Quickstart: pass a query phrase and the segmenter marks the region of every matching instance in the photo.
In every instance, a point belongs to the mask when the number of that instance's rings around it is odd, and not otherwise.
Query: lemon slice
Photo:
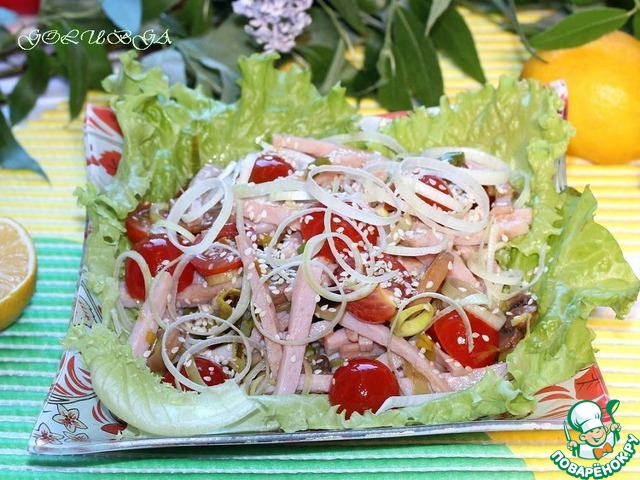
[[[9,218],[0,218],[0,330],[9,326],[18,318],[29,302],[35,291],[37,265],[35,246],[27,231],[17,222]]]

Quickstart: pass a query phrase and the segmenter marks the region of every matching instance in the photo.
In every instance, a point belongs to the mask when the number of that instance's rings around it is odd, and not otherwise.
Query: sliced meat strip
[[[272,145],[277,148],[286,148],[298,151],[316,157],[321,157],[329,155],[332,152],[344,148],[340,145],[320,140],[289,135],[273,134],[271,141]]]
[[[156,311],[160,317],[164,316],[167,305],[167,300],[172,284],[172,275],[165,271],[161,271],[155,278],[155,286],[152,291],[150,296],[145,299],[136,322],[130,335],[129,340],[134,356],[142,357],[149,349],[151,341],[155,339],[155,335],[158,329],[159,325],[154,319],[151,309],[151,305],[154,305]]]
[[[499,234],[502,238],[503,235],[510,239],[528,233],[533,219],[532,208],[518,208],[509,213],[497,215],[494,216],[494,220],[499,228]]]
[[[250,239],[245,235],[238,235],[236,238],[236,243],[239,252],[242,259],[244,272],[248,279],[252,292],[252,301],[259,316],[263,330],[268,334],[274,337],[278,336],[278,326],[276,310],[266,284],[260,282],[260,275],[257,271],[256,266],[256,260]],[[281,345],[265,337],[266,356],[272,375],[277,378],[282,356],[282,349]]]
[[[254,200],[244,200],[244,209],[243,213],[244,217],[255,223],[268,223],[272,225],[279,225],[287,220],[292,215],[298,211],[280,204],[266,201]],[[290,228],[293,229],[299,228],[299,220],[291,223]]]
[[[413,365],[416,370],[428,380],[434,392],[445,392],[450,390],[449,385],[441,378],[440,373],[433,363],[420,354],[418,349],[403,338],[393,336],[389,347],[391,351],[402,357]],[[360,335],[364,336],[381,345],[386,346],[389,338],[392,335],[389,329],[383,325],[366,323],[359,320],[346,312],[340,321],[341,325],[354,331]]]
[[[287,339],[295,341],[302,341],[309,337],[312,320],[317,303],[316,299],[317,295],[307,281],[303,269],[299,267],[292,286],[291,311]],[[284,345],[282,359],[276,382],[275,394],[290,394],[295,393],[305,354],[306,344],[299,345]],[[322,267],[316,264],[310,264],[310,276],[319,284],[323,272]]]

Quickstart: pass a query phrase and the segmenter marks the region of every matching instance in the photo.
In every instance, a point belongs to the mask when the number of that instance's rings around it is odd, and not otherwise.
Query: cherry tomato
[[[151,274],[154,276],[164,267],[167,261],[172,261],[179,257],[182,253],[179,249],[172,244],[166,234],[153,234],[136,243],[132,249],[142,255],[150,269]],[[125,259],[125,283],[128,293],[134,298],[140,300],[144,300],[146,295],[143,275],[137,263],[129,258]],[[178,293],[192,283],[194,274],[194,270],[192,265],[188,264],[183,271],[178,281]],[[175,269],[174,265],[166,271],[172,274]]]
[[[226,249],[213,246],[201,254],[196,255],[191,261],[191,265],[195,268],[197,272],[206,277],[223,273],[242,267],[242,261],[239,256]],[[214,240],[226,243],[232,241],[238,234],[237,228],[235,222],[226,222]],[[196,238],[194,243],[197,244],[204,238],[205,234],[201,232]]]
[[[275,154],[267,153],[259,156],[256,160],[249,178],[249,182],[258,183],[263,183],[275,180],[275,179],[288,176],[294,171],[293,167],[286,160],[280,156]]]
[[[451,196],[451,192],[449,187],[445,181],[441,178],[436,176],[430,175],[425,175],[419,179],[420,181],[431,187]],[[438,207],[446,212],[451,211],[451,209],[438,203],[431,199],[419,194],[416,195],[429,205],[433,207]]]
[[[466,338],[466,330],[460,314],[455,310],[436,321],[430,332],[440,344],[444,351],[464,366],[468,366],[472,368],[478,368],[492,365],[498,357],[499,333],[486,323],[472,314],[467,313],[474,334],[474,349],[469,353]]]
[[[238,269],[243,265],[240,257],[229,250],[212,246],[205,252],[194,257],[191,261],[191,265],[202,275],[206,277],[223,273],[233,270]]]
[[[216,238],[216,241],[225,240],[233,240],[238,234],[237,226],[235,222],[226,222],[221,229]]]
[[[372,293],[361,299],[353,301],[347,303],[346,310],[361,320],[368,323],[379,324],[391,321],[394,317],[397,311],[397,305],[396,300],[408,297],[407,290],[410,286],[410,280],[408,272],[404,266],[396,257],[385,254],[382,258],[389,270],[397,271],[397,275],[391,281],[378,285]]]
[[[139,204],[137,208],[128,214],[125,220],[126,235],[130,242],[134,244],[145,238],[150,234],[153,223],[151,220],[150,215],[151,204],[148,202],[144,202]]]
[[[331,405],[339,405],[338,413],[345,411],[347,420],[355,412],[362,414],[368,410],[376,411],[389,397],[400,395],[398,382],[392,371],[384,364],[377,360],[361,357],[350,359],[337,369],[333,376],[329,392],[329,400]]]
[[[213,386],[223,383],[228,378],[220,365],[206,358],[196,356],[194,358],[196,367],[199,374],[207,386]],[[161,381],[175,386],[175,377],[171,372],[167,371]],[[179,372],[188,378],[186,370],[183,365]],[[193,391],[191,388],[180,384],[180,388],[184,390]]]
[[[301,223],[301,233],[304,240],[307,241],[317,235],[324,233],[325,229],[324,224],[324,220],[325,212],[313,212],[303,217]],[[363,242],[363,235],[348,222],[338,215],[333,214],[330,223],[332,232],[342,233],[352,240],[356,243]],[[360,222],[356,222],[362,232],[371,244],[376,244],[379,235],[376,227]],[[318,253],[318,255],[334,262],[335,258],[329,244],[326,240]],[[342,239],[334,238],[335,246],[338,252],[348,252],[350,249]],[[364,246],[359,249],[364,251]]]

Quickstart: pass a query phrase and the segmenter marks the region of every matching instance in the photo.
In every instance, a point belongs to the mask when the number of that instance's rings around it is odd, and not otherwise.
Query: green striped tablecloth
[[[563,432],[525,432],[443,435],[418,439],[403,439],[363,445],[348,443],[275,446],[241,446],[178,448],[136,451],[69,457],[32,456],[26,453],[27,441],[56,370],[62,351],[59,341],[65,334],[72,306],[82,251],[84,211],[75,204],[74,189],[83,183],[85,175],[82,124],[80,120],[69,123],[65,104],[24,125],[17,133],[19,140],[39,160],[51,179],[50,185],[28,172],[0,172],[0,215],[13,217],[25,225],[34,237],[40,259],[36,294],[31,304],[16,324],[0,333],[0,473],[9,479],[32,478],[82,478],[97,474],[127,478],[164,478],[172,474],[198,474],[217,479],[236,478],[354,478],[449,479],[568,478],[549,461],[549,455],[564,444]],[[578,161],[570,163],[569,182],[579,188],[590,182],[602,206],[597,218],[618,237],[625,253],[637,260],[640,253],[640,167],[635,165],[602,169]],[[640,322],[617,323],[607,318],[593,318],[591,324],[598,334],[599,361],[613,397],[623,401],[624,410],[619,419],[625,431],[640,434],[640,389],[638,385],[640,366]],[[524,54],[515,36],[496,32],[496,26],[480,18],[469,16],[489,80],[494,83],[500,73],[517,72]],[[475,85],[448,65],[444,71],[449,94]],[[640,459],[635,459],[613,478],[640,478]],[[105,100],[95,95],[91,101]]]

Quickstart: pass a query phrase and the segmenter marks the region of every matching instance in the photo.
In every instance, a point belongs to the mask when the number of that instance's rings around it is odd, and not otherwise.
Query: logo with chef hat
[[[584,459],[599,459],[613,452],[613,448],[620,437],[621,424],[615,422],[612,415],[619,403],[617,400],[612,400],[607,404],[606,409],[612,422],[607,426],[602,421],[603,413],[601,407],[595,402],[588,400],[582,400],[573,405],[568,414],[565,424],[565,434],[567,441],[567,447],[576,457]],[[567,422],[571,428],[579,433],[579,442],[572,439],[568,431]]]

